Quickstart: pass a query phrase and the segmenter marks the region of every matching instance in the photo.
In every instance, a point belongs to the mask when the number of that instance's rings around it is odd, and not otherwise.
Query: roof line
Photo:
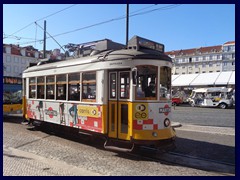
[[[217,79],[218,79],[222,72],[221,71],[216,79],[215,79],[214,84],[215,86]]]
[[[228,86],[229,84],[229,82],[232,76],[234,71],[232,71],[227,83]]]
[[[191,85],[191,84],[200,74],[201,73],[197,74],[197,75],[189,84],[190,87]]]

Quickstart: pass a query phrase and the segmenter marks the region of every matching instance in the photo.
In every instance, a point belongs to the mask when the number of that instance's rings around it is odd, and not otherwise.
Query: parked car
[[[183,103],[183,102],[182,98],[178,97],[173,97],[172,100],[172,106],[177,106]]]
[[[214,87],[210,88],[204,88],[194,89],[192,92],[192,93],[188,99],[188,103],[189,102],[191,106],[206,107],[218,107],[222,109],[225,109],[229,107],[233,106],[233,101],[232,96],[233,92],[232,88],[220,87]]]

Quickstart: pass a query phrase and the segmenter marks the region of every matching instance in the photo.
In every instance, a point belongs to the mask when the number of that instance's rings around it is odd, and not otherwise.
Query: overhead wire
[[[33,24],[34,24],[34,23],[47,18],[52,16],[56,14],[66,10],[78,4],[74,4],[70,6],[58,11],[53,13],[49,15],[39,19],[33,22],[32,22],[20,29],[8,36],[11,36],[25,29]]]
[[[166,10],[170,9],[175,8],[181,5],[182,4],[175,4],[171,5],[168,5],[163,7],[157,8],[150,10],[138,13],[137,12],[144,10],[151,7],[156,6],[154,5],[150,6],[145,8],[143,8],[139,10],[134,11],[130,13],[129,17],[133,17],[135,16],[142,15],[153,12],[153,11]],[[122,16],[108,20],[101,22],[90,25],[80,28],[73,30],[58,34],[51,36],[51,37],[55,37],[71,33],[76,32],[81,30],[86,29],[100,25],[115,21],[127,18],[125,14],[124,16]],[[31,42],[25,42],[20,44],[29,44],[35,42],[33,41]],[[47,39],[50,38],[50,37],[45,38]],[[37,41],[41,41],[43,40],[39,40]],[[134,13],[136,14],[133,14]]]

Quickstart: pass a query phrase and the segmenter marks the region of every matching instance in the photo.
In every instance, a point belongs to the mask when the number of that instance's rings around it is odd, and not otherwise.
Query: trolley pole
[[[46,58],[46,20],[44,20],[44,37],[43,50],[43,58]]]
[[[128,44],[128,38],[129,24],[129,4],[127,4],[126,11],[126,48]]]

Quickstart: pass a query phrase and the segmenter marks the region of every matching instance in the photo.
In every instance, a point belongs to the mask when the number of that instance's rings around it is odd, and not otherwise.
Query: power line
[[[53,37],[57,37],[58,36],[67,34],[71,33],[85,29],[86,29],[96,26],[108,23],[114,21],[124,19],[127,17],[125,16],[121,16],[113,19],[108,20],[98,23],[87,26],[73,30],[59,34],[53,36]],[[155,9],[147,11],[140,13],[139,13],[134,14],[130,13],[131,14],[133,15],[129,15],[129,17],[133,17],[134,16],[146,14],[154,11],[161,10],[165,10],[174,8],[178,6],[181,6],[177,4],[178,5],[170,5],[163,7],[162,7]]]
[[[94,24],[90,25],[80,28],[66,32],[51,36],[52,37],[55,37],[71,33],[85,29],[86,29],[100,25],[115,21],[127,18],[125,14],[124,16],[122,16],[112,19],[101,22]],[[181,5],[182,4],[175,4],[166,6],[158,8],[157,8],[150,10],[139,13],[135,13],[140,11],[141,11],[141,10],[149,8],[154,6],[156,5],[154,5],[144,8],[141,9],[130,13],[129,17],[133,17],[135,16],[142,15],[153,12],[153,11],[166,10],[170,9],[175,8]],[[36,41],[30,41],[32,42],[28,42],[20,43],[21,44],[29,44],[34,42]],[[40,42],[44,40],[39,40],[37,42],[39,41]],[[45,38],[47,39],[51,37],[49,37]],[[136,14],[133,14],[134,13]]]
[[[64,53],[65,51],[60,44],[59,44],[55,38],[50,35],[47,31],[44,30],[46,29],[44,29],[39,25],[35,22],[36,25],[38,26],[50,36],[60,47],[62,49],[63,49]]]
[[[23,30],[24,29],[25,29],[30,26],[36,22],[37,22],[44,19],[54,15],[61,12],[74,6],[78,4],[73,4],[75,5],[72,5],[63,9],[49,15],[39,19],[27,25],[15,32],[10,35],[11,36]]]

